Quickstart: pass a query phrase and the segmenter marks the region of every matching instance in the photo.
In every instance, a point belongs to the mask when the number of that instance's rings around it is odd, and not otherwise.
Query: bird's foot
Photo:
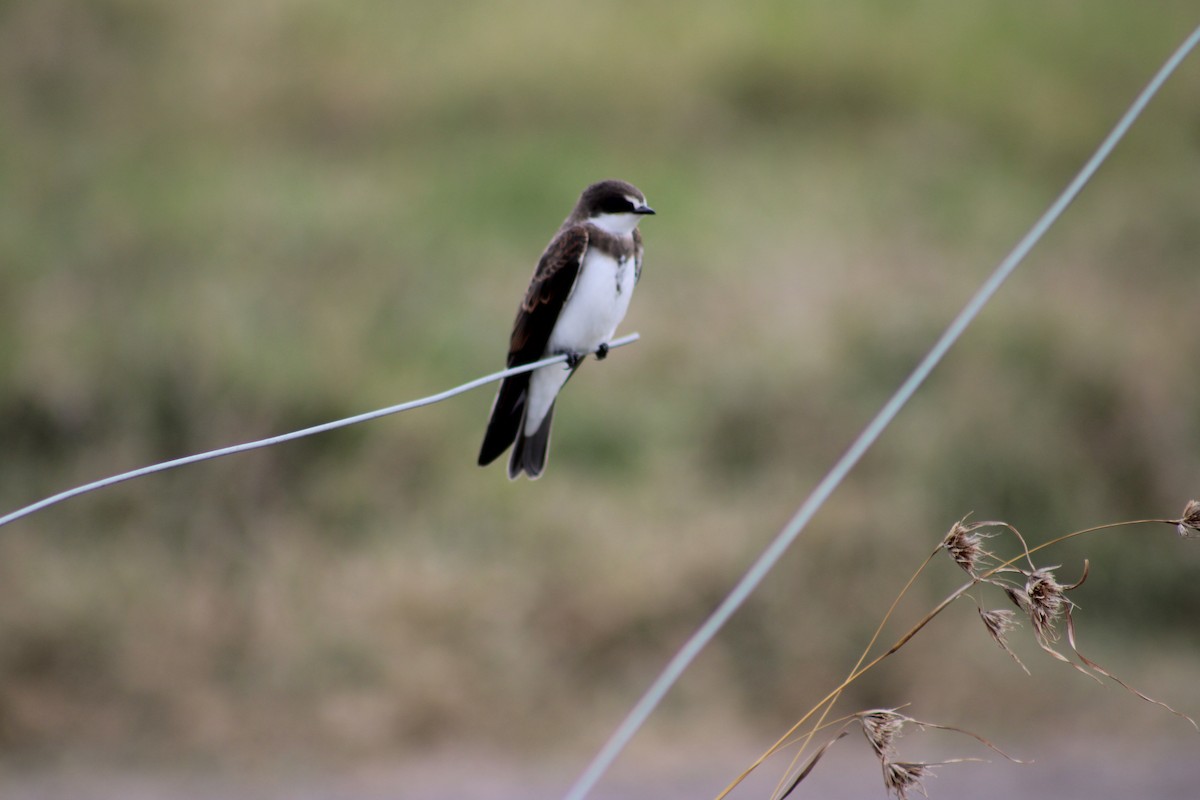
[[[607,356],[609,352],[609,345],[606,343],[602,343],[596,348],[595,355],[597,360],[604,360]]]
[[[585,357],[587,355],[585,354],[569,352],[565,354],[566,356],[566,367],[571,370],[575,370]]]

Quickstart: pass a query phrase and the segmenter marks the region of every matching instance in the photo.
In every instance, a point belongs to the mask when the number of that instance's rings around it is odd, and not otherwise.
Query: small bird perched
[[[539,477],[545,468],[556,396],[587,354],[594,351],[598,360],[606,357],[609,343],[626,312],[641,271],[643,248],[638,226],[642,216],[654,214],[641,191],[625,181],[607,180],[588,186],[543,253],[515,318],[507,360],[508,367],[531,363],[553,355],[567,354],[567,364],[556,364],[504,379],[498,389],[477,463],[489,465],[512,444],[507,476],[513,480],[524,471],[531,480]]]

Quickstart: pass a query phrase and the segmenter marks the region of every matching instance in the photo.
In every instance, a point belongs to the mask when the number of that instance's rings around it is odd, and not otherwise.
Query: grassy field
[[[0,511],[118,471],[426,395],[501,367],[513,311],[538,253],[584,184],[610,175],[637,183],[660,214],[644,223],[646,269],[625,328],[643,340],[581,370],[560,401],[548,475],[532,485],[473,465],[492,391],[356,428],[131,483],[71,502],[0,531],[0,757],[242,760],[296,753],[374,757],[451,743],[525,750],[590,745],[607,733],[676,647],[722,596],[988,272],[1049,203],[1196,19],[1194,3],[905,3],[442,3],[292,0],[166,4],[134,0],[17,0],[0,10]],[[740,726],[772,739],[844,674],[904,579],[957,518],[1009,520],[1033,540],[1116,519],[1175,516],[1200,490],[1200,344],[1195,317],[1200,247],[1200,68],[1194,57],[782,564],[673,694],[656,726],[667,739],[690,726]],[[913,702],[924,717],[995,732],[1016,729],[1094,733],[1099,726],[1177,735],[1180,722],[1120,692],[1100,689],[1018,641],[1030,679],[987,639],[965,607],[849,698],[848,707]],[[1089,652],[1135,684],[1195,714],[1200,549],[1162,527],[1098,536],[1048,557],[1072,576],[1091,558],[1078,621]],[[910,615],[934,602],[962,579],[948,564],[918,589]]]

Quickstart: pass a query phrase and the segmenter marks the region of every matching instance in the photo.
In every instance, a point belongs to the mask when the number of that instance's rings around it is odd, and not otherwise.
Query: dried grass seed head
[[[989,558],[992,554],[982,547],[982,541],[986,538],[991,538],[992,534],[980,533],[979,529],[987,523],[965,524],[965,518],[956,522],[943,540],[943,544],[949,554],[956,563],[969,574],[975,576],[984,558]]]
[[[1180,536],[1188,538],[1200,536],[1200,501],[1193,499],[1186,504],[1182,517],[1177,525],[1177,529]]]
[[[860,712],[857,716],[865,736],[877,756],[886,762],[895,755],[895,741],[901,733],[903,724],[911,719],[891,709],[874,709],[869,711]]]
[[[932,773],[928,764],[917,762],[906,762],[886,761],[883,765],[883,776],[886,789],[899,800],[907,800],[909,790],[914,789],[924,796],[929,797],[922,780],[927,776]]]
[[[1007,595],[1014,605],[1018,607],[1024,614],[1029,615],[1031,604],[1025,587],[1018,587],[1003,583],[996,583]]]
[[[1006,634],[1017,626],[1016,613],[1010,610],[993,610],[980,608],[979,614],[987,629],[990,636],[999,644],[1007,649]]]
[[[1028,602],[1027,611],[1036,634],[1044,641],[1056,641],[1058,637],[1055,624],[1062,615],[1070,602],[1065,596],[1065,587],[1057,581],[1053,571],[1056,567],[1043,567],[1030,572],[1027,576],[1024,594]]]
[[[979,608],[979,614],[991,638],[1029,675],[1029,670],[1010,647],[1006,638],[1006,634],[1017,627],[1016,613],[1010,610],[995,610]]]

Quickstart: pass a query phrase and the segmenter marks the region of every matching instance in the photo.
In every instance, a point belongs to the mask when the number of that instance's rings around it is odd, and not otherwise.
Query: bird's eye
[[[611,214],[632,213],[635,209],[634,204],[627,198],[620,196],[614,196],[603,199],[600,209],[602,213]]]

